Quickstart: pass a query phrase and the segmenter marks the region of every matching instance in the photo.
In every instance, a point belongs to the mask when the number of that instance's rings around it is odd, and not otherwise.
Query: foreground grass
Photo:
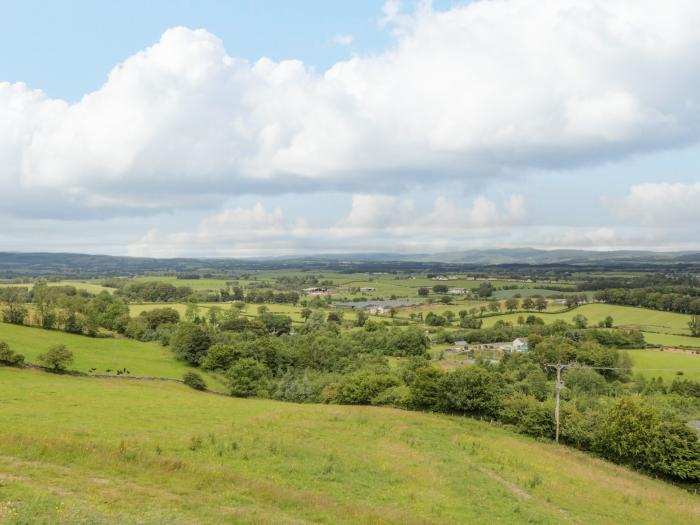
[[[176,384],[139,383],[59,376],[33,371],[0,368],[0,522],[9,523],[476,523],[692,523],[700,520],[700,500],[685,491],[563,447],[538,442],[471,419],[366,407],[298,405],[259,400],[242,400],[201,394]]]
[[[39,355],[47,350],[51,345],[65,344],[74,356],[74,362],[70,369],[86,373],[92,368],[96,368],[98,374],[104,374],[109,369],[113,370],[127,368],[132,376],[154,376],[181,379],[184,373],[193,368],[175,359],[171,351],[156,343],[144,343],[124,338],[96,338],[31,327],[0,323],[0,340],[8,343],[13,351],[24,355],[27,362],[37,363]],[[226,390],[223,384],[215,377],[202,373],[209,388],[221,391]]]

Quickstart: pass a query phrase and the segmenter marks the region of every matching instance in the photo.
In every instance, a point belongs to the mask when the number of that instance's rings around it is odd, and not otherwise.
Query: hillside
[[[181,385],[58,376],[40,372],[0,368],[0,474],[0,522],[9,523],[352,523],[691,523],[700,520],[700,501],[680,489],[566,448],[532,440],[475,420],[379,408],[289,404],[260,400],[241,400],[194,392]]]
[[[124,338],[94,338],[38,328],[0,323],[0,340],[9,344],[13,351],[23,355],[28,362],[36,364],[39,355],[55,344],[65,344],[75,357],[70,369],[85,373],[89,372],[91,368],[96,368],[96,374],[105,374],[107,370],[128,369],[131,376],[152,376],[181,379],[184,373],[193,368],[176,359],[170,350],[157,343],[146,343]],[[222,391],[226,389],[218,379],[203,372],[200,372],[211,389]]]

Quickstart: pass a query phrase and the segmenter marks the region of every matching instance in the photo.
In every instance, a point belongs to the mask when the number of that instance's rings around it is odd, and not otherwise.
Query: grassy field
[[[176,384],[142,383],[59,376],[33,371],[0,368],[0,523],[179,524],[260,523],[291,524],[316,523],[415,524],[495,523],[686,524],[700,521],[700,500],[682,490],[567,448],[526,438],[475,420],[379,408],[289,404],[260,400],[243,400],[198,393]]]
[[[644,336],[646,341],[651,344],[658,344],[667,347],[687,347],[700,349],[700,338],[688,336],[683,336],[668,334],[663,334],[648,332],[644,332]]]
[[[671,382],[676,376],[679,371],[683,372],[683,377],[689,379],[700,380],[700,355],[689,352],[674,352],[655,350],[630,350],[629,353],[633,361],[635,369],[647,369],[645,370],[635,370],[649,377],[663,377],[664,381]],[[651,369],[669,369],[667,370],[649,370]]]
[[[156,343],[145,343],[123,338],[94,338],[37,328],[0,323],[0,340],[5,341],[16,352],[24,355],[28,362],[37,363],[38,355],[46,351],[53,344],[64,344],[73,352],[74,362],[70,369],[87,373],[93,367],[98,369],[96,373],[104,374],[107,369],[113,370],[127,368],[132,376],[154,376],[181,379],[184,373],[193,369],[182,362],[176,360],[170,350]],[[201,373],[210,388],[221,391],[227,390],[223,384],[213,376]]]
[[[549,323],[556,319],[562,319],[570,323],[574,316],[581,314],[587,317],[590,325],[595,325],[609,315],[613,317],[615,326],[635,328],[645,331],[667,333],[689,334],[688,324],[690,318],[688,315],[633,307],[604,304],[586,304],[565,313],[549,313],[535,314],[542,317],[545,322]],[[500,316],[488,317],[484,319],[484,327],[493,326],[499,319],[515,323],[520,314],[514,313]]]

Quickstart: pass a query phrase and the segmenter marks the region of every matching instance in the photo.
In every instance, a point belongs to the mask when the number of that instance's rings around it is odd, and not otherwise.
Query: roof
[[[516,338],[513,342],[513,344],[527,344],[528,342],[528,338]]]

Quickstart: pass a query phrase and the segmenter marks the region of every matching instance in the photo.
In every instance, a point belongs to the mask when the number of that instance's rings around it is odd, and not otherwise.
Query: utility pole
[[[555,417],[556,426],[555,435],[555,440],[557,444],[559,443],[560,425],[560,392],[562,387],[561,370],[567,365],[557,364],[556,367],[557,374],[556,383],[556,394]]]

